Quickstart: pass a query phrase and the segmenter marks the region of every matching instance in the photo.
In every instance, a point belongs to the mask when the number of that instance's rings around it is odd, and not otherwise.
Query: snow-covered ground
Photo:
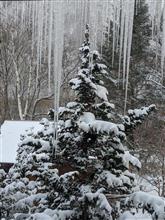
[[[11,163],[15,162],[17,148],[20,141],[20,135],[25,133],[27,131],[25,130],[33,129],[34,133],[35,132],[42,128],[42,125],[37,121],[5,121],[1,127],[0,138],[0,162],[11,162]]]

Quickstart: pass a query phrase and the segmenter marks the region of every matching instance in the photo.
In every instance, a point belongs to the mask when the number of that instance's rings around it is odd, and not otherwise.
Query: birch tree
[[[0,57],[1,55],[0,64],[0,73],[1,81],[0,98],[3,104],[0,108],[1,117],[0,120],[3,121],[6,119],[18,119],[23,120],[27,119],[31,117],[31,111],[34,101],[40,97],[44,92],[43,90],[46,84],[46,65],[44,62],[41,68],[37,86],[36,85],[36,64],[35,53],[34,56],[31,56],[31,37],[29,29],[21,29],[10,21],[9,23],[5,24],[0,23],[0,34],[1,38],[0,49]],[[33,48],[34,51],[35,52],[35,48]]]

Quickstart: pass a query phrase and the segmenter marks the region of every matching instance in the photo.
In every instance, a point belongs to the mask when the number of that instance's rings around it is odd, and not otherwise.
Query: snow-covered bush
[[[136,192],[130,195],[126,201],[126,204],[130,207],[132,206],[138,208],[143,208],[141,209],[146,210],[152,215],[152,219],[155,220],[161,220],[165,219],[165,199],[162,198],[158,196],[151,195],[147,193],[140,191],[138,192]]]

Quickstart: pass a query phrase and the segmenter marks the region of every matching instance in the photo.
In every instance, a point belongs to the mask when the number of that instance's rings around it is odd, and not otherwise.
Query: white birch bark
[[[14,48],[13,35],[12,38],[12,55],[11,53],[14,68],[16,77],[16,87],[17,99],[18,109],[20,120],[24,120],[23,112],[22,108],[21,97],[20,91],[21,93],[21,82],[20,75],[17,64],[15,59]]]

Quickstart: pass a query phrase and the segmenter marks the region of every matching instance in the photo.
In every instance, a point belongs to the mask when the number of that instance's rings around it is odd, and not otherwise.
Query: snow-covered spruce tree
[[[27,214],[35,212],[39,212],[43,211],[48,207],[47,194],[49,192],[52,182],[55,183],[58,178],[58,172],[53,166],[51,162],[52,150],[51,139],[53,135],[52,123],[51,123],[46,119],[41,122],[43,125],[43,129],[35,134],[32,130],[22,136],[22,141],[19,145],[16,162],[14,166],[10,170],[8,175],[4,182],[5,186],[2,190],[1,195],[3,199],[5,209],[10,211],[9,216],[11,216],[15,213],[22,213]]]
[[[89,35],[88,25],[85,34],[85,40],[80,50],[82,57],[82,64],[75,79],[70,80],[71,87],[76,93],[76,97],[74,102],[69,102],[66,107],[61,107],[59,111],[59,122],[60,126],[58,146],[58,152],[54,162],[59,169],[59,173],[64,175],[65,172],[71,172],[78,171],[78,175],[70,186],[69,189],[65,188],[65,202],[60,204],[59,209],[69,209],[73,211],[70,219],[111,219],[114,211],[106,198],[106,194],[122,194],[131,193],[135,182],[135,175],[128,170],[130,164],[140,169],[140,162],[126,150],[124,144],[126,136],[125,131],[131,130],[147,116],[155,107],[154,105],[140,109],[130,110],[128,116],[123,117],[120,124],[116,123],[116,115],[114,105],[108,102],[107,97],[108,93],[101,78],[105,75],[107,75],[106,66],[100,63],[100,58],[98,52],[90,50]],[[57,208],[56,199],[53,203],[54,193],[51,191],[49,198],[52,204],[52,208]]]
[[[53,155],[53,137],[54,131],[53,123],[46,120],[42,121],[44,127],[42,131],[35,133],[31,132],[24,136],[19,146],[16,163],[9,173],[8,177],[4,182],[5,186],[2,192],[2,194],[6,209],[10,211],[11,216],[15,213],[22,213],[19,218],[36,219],[41,217],[45,219],[49,216],[56,220],[69,219],[81,219],[83,220],[92,219],[96,220],[105,219],[111,220],[115,212],[115,207],[107,199],[107,194],[122,194],[131,193],[135,182],[135,176],[129,170],[130,163],[140,169],[140,162],[126,150],[125,143],[125,131],[132,129],[154,109],[154,105],[140,109],[129,111],[128,116],[117,118],[121,120],[120,125],[117,121],[114,105],[108,102],[106,89],[103,85],[102,77],[107,74],[105,65],[101,64],[98,52],[90,50],[89,37],[89,30],[87,25],[84,42],[80,50],[82,57],[82,64],[78,72],[77,77],[71,80],[70,84],[72,88],[76,93],[76,98],[74,102],[68,103],[66,107],[59,108],[59,117],[58,148],[55,155]],[[53,110],[49,114],[53,119]],[[40,214],[37,212],[45,212]]]
[[[2,169],[0,169],[0,219],[1,219],[4,213],[4,206],[3,202],[2,193],[4,186],[4,181],[6,177],[6,174],[4,170]]]

